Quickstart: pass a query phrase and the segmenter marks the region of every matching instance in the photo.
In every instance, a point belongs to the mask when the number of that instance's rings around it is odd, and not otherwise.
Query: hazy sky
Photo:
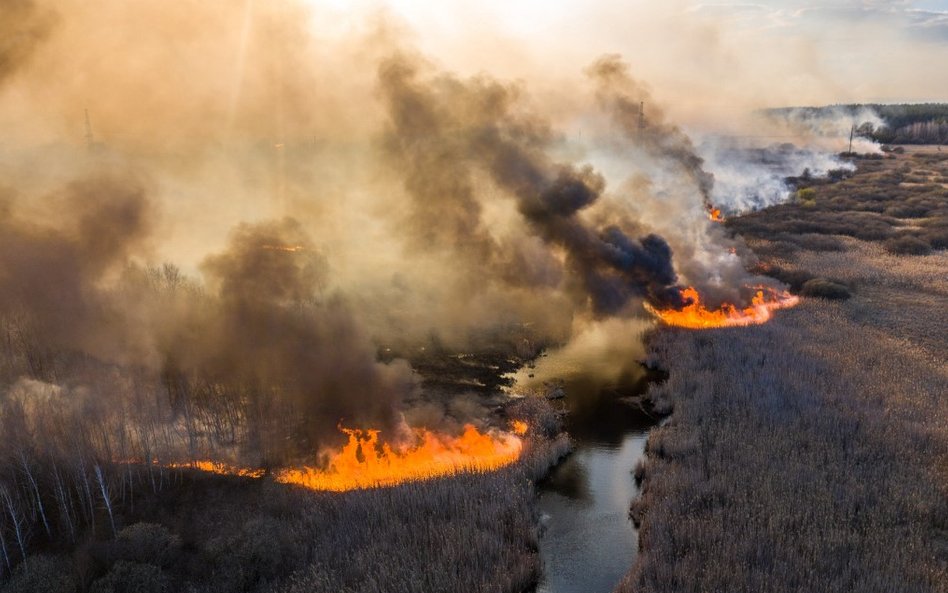
[[[0,22],[0,32],[21,42],[1,47],[12,59],[0,97],[0,124],[7,138],[28,137],[47,142],[66,134],[81,138],[84,107],[91,107],[95,131],[114,143],[119,136],[160,140],[183,131],[195,137],[216,137],[240,118],[253,138],[270,129],[281,135],[290,112],[297,127],[328,135],[343,111],[357,128],[374,102],[377,64],[395,49],[422,54],[442,71],[519,81],[546,108],[547,116],[574,113],[589,86],[583,71],[603,54],[620,54],[636,80],[650,89],[652,105],[663,105],[671,120],[690,126],[710,123],[727,127],[755,108],[858,102],[948,101],[948,0],[872,0],[724,2],[685,0],[174,0],[99,0],[93,12],[84,0],[37,0],[19,5],[39,8]],[[173,114],[174,127],[158,117],[141,117],[141,113]],[[321,117],[332,125],[319,127],[313,120]],[[285,89],[276,97],[277,79]]]
[[[948,0],[889,1],[873,0],[722,2],[614,0],[448,0],[435,3],[415,0],[347,1],[312,2],[316,21],[357,22],[360,10],[383,6],[413,33],[417,46],[450,68],[472,72],[487,70],[504,75],[528,78],[535,72],[567,76],[603,53],[621,53],[632,65],[638,77],[650,84],[657,95],[684,114],[701,109],[722,110],[752,106],[870,101],[948,100]]]

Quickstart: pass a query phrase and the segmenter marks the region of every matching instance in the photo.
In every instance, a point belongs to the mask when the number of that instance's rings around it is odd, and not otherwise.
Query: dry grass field
[[[948,154],[914,148],[894,159],[860,161],[856,175],[838,183],[817,184],[795,202],[730,222],[731,228],[746,236],[762,258],[762,268],[793,282],[798,291],[815,295],[761,327],[704,331],[659,330],[651,342],[652,357],[671,372],[668,382],[653,388],[652,396],[675,410],[671,418],[650,437],[643,496],[632,503],[632,515],[642,526],[640,559],[617,590],[624,592],[798,592],[803,591],[948,592],[948,253],[943,248],[948,192],[938,186],[944,183]],[[813,281],[842,287],[845,294],[820,298]],[[892,246],[903,237],[914,237],[926,246],[909,252]]]

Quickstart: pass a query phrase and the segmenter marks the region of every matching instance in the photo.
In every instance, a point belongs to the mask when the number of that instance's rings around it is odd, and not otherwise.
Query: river
[[[540,540],[539,550],[543,565],[543,575],[536,593],[610,593],[629,570],[636,557],[638,546],[637,532],[628,514],[630,501],[640,493],[632,475],[635,464],[643,457],[648,431],[658,422],[634,401],[643,392],[648,380],[644,372],[636,372],[611,385],[576,377],[566,380],[564,387],[567,397],[561,400],[567,408],[565,423],[575,447],[573,453],[557,466],[539,485],[539,505],[544,531]]]

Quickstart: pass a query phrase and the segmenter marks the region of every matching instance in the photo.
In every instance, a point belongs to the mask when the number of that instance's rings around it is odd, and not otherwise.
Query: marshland
[[[934,75],[948,58],[947,8],[938,2],[723,5],[682,2],[446,3],[216,0],[132,1],[0,0],[0,593],[604,592],[948,591],[948,163],[947,80]]]

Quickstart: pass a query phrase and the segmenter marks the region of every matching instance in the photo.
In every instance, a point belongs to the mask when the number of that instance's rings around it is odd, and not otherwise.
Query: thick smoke
[[[775,284],[767,279],[753,276],[747,272],[747,264],[753,257],[741,240],[730,237],[720,224],[709,221],[709,211],[717,206],[712,198],[716,190],[716,179],[690,139],[680,128],[665,121],[661,109],[654,105],[643,85],[632,77],[629,66],[611,54],[598,60],[585,71],[594,84],[596,100],[608,117],[594,142],[610,148],[606,160],[614,183],[613,196],[618,207],[609,214],[624,220],[637,219],[637,224],[646,225],[661,235],[675,253],[675,269],[682,284],[695,286],[710,305],[715,306],[725,302],[742,305],[748,303],[752,293],[748,286]],[[647,112],[641,111],[643,101],[651,105]]]
[[[120,357],[126,338],[125,327],[110,316],[109,299],[100,286],[109,274],[123,266],[131,252],[141,247],[153,225],[153,209],[140,182],[127,176],[102,175],[79,180],[44,198],[30,200],[29,206],[36,213],[32,218],[19,215],[16,211],[27,208],[20,196],[0,196],[0,316],[23,327],[32,340],[48,349],[61,349],[74,352],[88,352],[110,360]],[[41,377],[49,378],[51,360],[38,349],[31,351],[31,364]]]
[[[727,216],[762,208],[786,201],[792,195],[792,188],[787,182],[787,178],[800,176],[823,177],[835,171],[851,171],[856,167],[839,155],[851,149],[856,153],[880,153],[880,144],[861,135],[859,131],[884,126],[883,120],[870,108],[851,109],[837,106],[818,108],[791,108],[764,110],[755,114],[751,127],[733,135],[697,134],[698,144],[697,151],[715,173],[715,186],[711,194],[712,202],[724,210]]]
[[[842,106],[831,106],[816,108],[790,108],[766,110],[757,115],[760,119],[769,123],[772,129],[778,129],[801,140],[805,140],[814,148],[818,147],[834,152],[841,152],[849,149],[848,143],[852,131],[853,151],[861,153],[878,153],[882,150],[878,143],[860,134],[865,128],[870,130],[885,127],[885,122],[874,109],[862,106],[855,109]]]
[[[288,219],[240,226],[234,231],[227,251],[207,257],[201,268],[220,306],[208,330],[210,340],[197,340],[198,350],[177,364],[201,377],[214,377],[223,384],[249,386],[254,405],[264,408],[250,411],[275,422],[259,437],[272,441],[267,451],[283,451],[285,438],[293,436],[291,454],[304,455],[337,434],[336,424],[392,429],[396,427],[398,404],[412,388],[413,380],[406,364],[399,361],[387,365],[376,362],[376,348],[343,298],[322,292],[328,266],[297,221]],[[178,360],[181,356],[172,349],[168,355]],[[272,399],[266,391],[277,390],[277,396]]]
[[[661,109],[656,107],[648,92],[629,75],[629,66],[614,54],[598,59],[587,71],[596,84],[597,98],[608,111],[616,124],[634,143],[636,148],[662,160],[672,163],[679,168],[681,173],[694,182],[706,207],[711,208],[711,195],[715,181],[714,176],[704,166],[703,160],[697,153],[690,138],[676,126],[665,121]],[[648,116],[644,110],[646,101],[649,106]]]
[[[700,142],[698,149],[707,163],[715,172],[715,186],[712,194],[712,201],[721,208],[725,217],[759,209],[784,202],[791,197],[792,189],[787,182],[787,178],[807,175],[817,178],[826,176],[833,171],[851,171],[855,166],[832,153],[803,143],[799,146],[789,142],[783,142],[760,145],[737,138],[707,137]]]
[[[646,301],[657,307],[681,306],[680,285],[693,284],[717,300],[746,300],[742,245],[707,220],[706,208],[717,190],[709,163],[614,55],[595,61],[575,85],[544,85],[543,78],[507,83],[484,73],[468,77],[412,56],[404,33],[381,17],[358,22],[345,34],[316,25],[317,7],[295,2],[226,4],[184,0],[172,10],[160,4],[102,1],[93,12],[77,0],[56,0],[56,12],[25,0],[5,3],[0,42],[0,173],[9,187],[0,200],[0,311],[5,339],[0,393],[35,391],[33,380],[55,385],[56,398],[77,402],[121,428],[127,415],[146,427],[138,455],[148,459],[160,443],[165,455],[226,457],[256,463],[287,463],[338,443],[337,424],[383,428],[383,438],[397,440],[404,406],[418,402],[416,379],[402,355],[422,358],[439,347],[454,352],[488,351],[522,359],[600,327],[612,328],[597,343],[619,338]],[[562,131],[592,121],[604,122],[608,132],[577,138]],[[609,153],[616,167],[596,160]],[[84,128],[88,107],[92,135]]]
[[[54,13],[31,0],[1,0],[0,5],[0,55],[0,84],[29,62],[37,47],[48,36],[56,21]]]
[[[517,110],[515,91],[483,77],[467,82],[445,75],[426,82],[420,80],[415,66],[404,57],[383,64],[380,79],[393,124],[387,145],[389,152],[406,161],[405,183],[429,245],[447,245],[487,266],[506,263],[498,244],[488,236],[480,216],[481,205],[474,197],[474,176],[486,174],[504,196],[512,197],[529,233],[541,239],[551,249],[562,250],[569,284],[581,307],[587,300],[596,315],[614,314],[624,309],[633,297],[643,297],[658,307],[680,305],[670,247],[661,237],[650,233],[637,240],[616,226],[597,228],[582,218],[582,212],[596,204],[604,189],[604,179],[590,167],[559,163],[547,156],[552,134],[543,121]],[[535,279],[521,271],[500,273],[514,282],[546,281],[548,274]]]
[[[412,374],[404,363],[379,364],[374,344],[343,297],[322,291],[328,274],[326,259],[317,252],[299,223],[291,219],[238,226],[226,251],[206,257],[202,267],[206,291],[169,266],[151,271],[140,268],[134,260],[147,252],[148,234],[157,225],[155,209],[139,181],[103,176],[72,182],[61,191],[26,204],[7,195],[0,202],[0,317],[5,335],[3,357],[4,383],[25,375],[42,381],[84,384],[98,390],[103,402],[124,387],[113,378],[112,364],[161,385],[172,406],[148,422],[184,422],[193,455],[199,453],[193,442],[201,440],[200,450],[211,454],[225,442],[193,418],[197,405],[219,411],[230,408],[230,431],[240,436],[239,455],[268,463],[304,456],[337,439],[337,423],[397,429],[399,403],[413,388]]]

